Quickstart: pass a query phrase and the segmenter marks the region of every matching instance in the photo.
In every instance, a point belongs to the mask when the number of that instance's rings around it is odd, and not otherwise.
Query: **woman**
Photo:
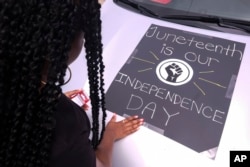
[[[113,143],[117,140],[122,138],[138,130],[143,121],[136,116],[129,117],[120,122],[116,122],[115,114],[105,127],[105,119],[106,115],[105,106],[103,72],[101,34],[100,7],[97,0],[0,0],[0,97],[0,166],[3,167],[72,167],[112,166],[111,160]],[[85,112],[82,109],[66,97],[62,92],[61,87],[64,83],[64,78],[67,65],[74,61],[79,54],[83,44],[83,38],[85,48],[88,70],[92,116],[92,128]],[[92,129],[92,143],[89,142],[90,129]],[[102,122],[99,126],[99,111],[101,111]]]

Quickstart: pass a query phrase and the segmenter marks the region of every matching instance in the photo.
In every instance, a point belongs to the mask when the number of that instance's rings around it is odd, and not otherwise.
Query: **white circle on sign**
[[[189,64],[182,60],[178,59],[166,59],[158,64],[156,68],[156,74],[159,80],[163,82],[164,83],[175,86],[183,85],[187,83],[192,79],[193,75],[193,70],[191,66]]]

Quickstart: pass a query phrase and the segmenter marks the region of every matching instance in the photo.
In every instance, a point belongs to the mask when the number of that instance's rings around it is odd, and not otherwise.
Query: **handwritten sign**
[[[123,116],[130,115],[138,115],[144,119],[148,127],[198,152],[202,152],[208,150],[218,147],[227,116],[238,73],[243,56],[245,44],[234,41],[219,38],[155,25],[151,25],[113,81],[106,94],[107,104],[107,109]]]

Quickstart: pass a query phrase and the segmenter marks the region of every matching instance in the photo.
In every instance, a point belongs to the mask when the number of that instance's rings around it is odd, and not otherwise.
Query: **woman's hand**
[[[83,99],[79,101],[79,98],[77,104],[81,106],[79,107],[81,107],[86,111],[88,110],[89,106],[88,107],[87,103],[89,100],[87,96],[83,93],[83,90],[79,89],[75,89],[77,90],[68,91],[64,93],[67,97],[74,100],[73,98],[74,98],[78,95],[85,95],[80,98]]]
[[[113,147],[114,141],[121,139],[137,131],[139,128],[143,123],[143,119],[139,119],[138,116],[132,116],[124,119],[124,120],[116,122],[116,114],[114,114],[111,119],[106,126],[106,130],[104,132],[103,138],[97,148],[96,153],[97,160],[97,164],[103,167],[111,167],[112,165],[112,157]]]
[[[113,139],[113,141],[115,141],[123,138],[137,131],[143,123],[143,119],[138,118],[138,116],[131,116],[127,118],[126,118],[121,121],[116,122],[116,114],[114,114],[111,119],[108,123],[105,130],[104,135],[107,135]]]
[[[78,90],[77,88],[76,90],[68,91],[64,93],[67,97],[71,99],[74,95],[82,91],[80,89]]]

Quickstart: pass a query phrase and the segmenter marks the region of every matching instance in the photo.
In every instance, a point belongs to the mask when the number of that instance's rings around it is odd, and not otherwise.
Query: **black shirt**
[[[96,167],[96,160],[95,153],[92,147],[89,139],[90,129],[90,123],[88,118],[84,110],[64,95],[63,94],[60,98],[56,113],[55,112],[56,124],[55,130],[53,134],[52,148],[50,164],[49,167]]]

